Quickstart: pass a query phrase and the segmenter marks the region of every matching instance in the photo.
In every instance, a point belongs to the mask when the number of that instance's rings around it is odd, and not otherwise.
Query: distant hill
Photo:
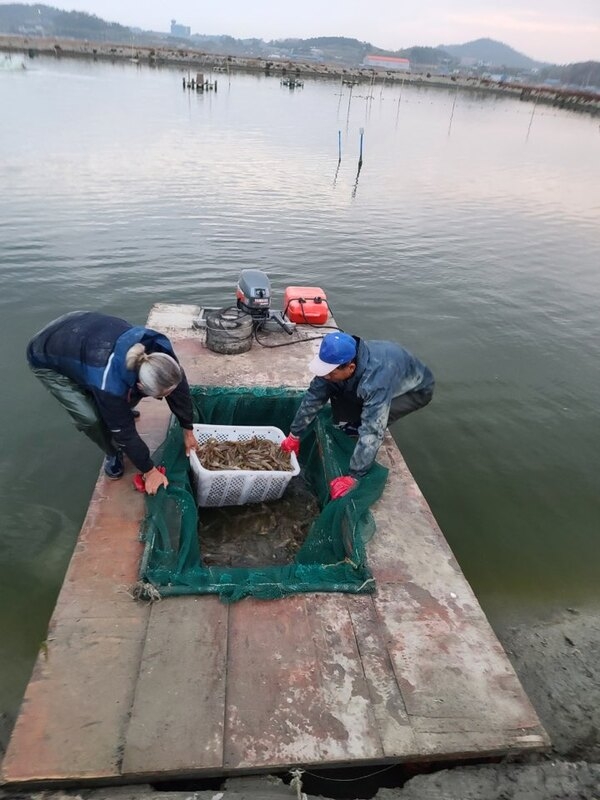
[[[414,46],[397,52],[397,56],[408,58],[412,64],[428,66],[440,66],[444,65],[448,68],[458,66],[460,60],[439,46],[436,48],[430,47]]]
[[[289,38],[267,42],[267,48],[272,52],[283,52],[297,58],[301,58],[318,61],[339,62],[350,65],[360,64],[367,53],[378,50],[369,43],[352,38],[344,37],[314,37],[306,39]]]
[[[573,88],[579,87],[593,91],[600,91],[600,62],[588,61],[563,66],[549,65],[543,68],[539,72],[540,80],[558,80],[562,84]]]
[[[8,34],[68,37],[101,41],[130,41],[131,33],[129,28],[116,23],[106,22],[96,16],[74,11],[67,12],[46,5],[4,4],[0,6],[0,32]]]
[[[18,3],[0,4],[0,33],[30,36],[63,37],[100,42],[131,43],[172,47],[184,50],[193,47],[204,52],[225,55],[260,58],[267,60],[275,58],[335,64],[352,67],[360,65],[367,54],[378,54],[408,58],[415,71],[430,69],[437,72],[452,72],[468,59],[475,65],[486,65],[475,68],[480,74],[483,69],[500,70],[517,75],[522,71],[536,70],[536,80],[550,80],[573,86],[600,87],[600,62],[587,62],[560,66],[538,62],[502,43],[488,38],[481,38],[464,44],[442,45],[436,48],[415,46],[395,51],[385,50],[365,41],[347,37],[327,36],[306,39],[294,38],[266,41],[258,38],[239,39],[226,35],[210,35],[195,33],[189,38],[174,37],[169,33],[134,29],[81,12],[68,12],[44,4],[29,5]]]
[[[458,45],[442,45],[438,47],[457,59],[472,59],[497,68],[502,67],[521,69],[533,69],[543,66],[543,62],[538,62],[502,43],[488,38],[482,38]]]

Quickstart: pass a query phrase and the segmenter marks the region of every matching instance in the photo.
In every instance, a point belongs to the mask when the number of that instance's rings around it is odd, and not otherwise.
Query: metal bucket
[[[219,309],[208,313],[206,317],[206,346],[214,352],[222,354],[237,354],[249,351],[252,345],[253,331],[253,321],[251,315],[233,306]]]

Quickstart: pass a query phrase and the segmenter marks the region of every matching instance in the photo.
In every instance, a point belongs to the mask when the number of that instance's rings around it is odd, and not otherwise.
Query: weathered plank
[[[141,497],[130,504],[129,508],[139,505],[139,519],[120,519],[104,515],[94,524],[86,520],[65,577],[52,619],[58,623],[82,618],[121,619],[125,617],[138,618],[146,614],[145,609],[134,602],[129,592],[133,584],[137,581],[139,560],[142,552],[142,545],[138,538],[141,520],[143,516],[143,502]]]
[[[140,416],[136,423],[136,428],[149,448],[151,453],[164,441],[168,428],[171,417],[171,413],[168,404],[164,401],[159,402],[150,398],[145,398],[138,404],[137,408],[140,412]]]
[[[377,534],[367,545],[369,564],[376,578],[378,585],[385,582],[396,583],[415,581],[422,585],[442,582],[447,588],[452,582],[451,590],[469,596],[473,612],[481,613],[479,605],[429,507],[391,436],[387,431],[377,459],[390,470],[384,495],[375,505],[372,511],[377,527]]]
[[[542,729],[536,733],[529,730],[521,731],[495,730],[483,727],[478,731],[466,731],[457,726],[455,729],[440,733],[436,732],[415,732],[415,740],[418,750],[418,760],[436,760],[441,759],[445,761],[504,756],[515,754],[521,754],[526,751],[546,751],[549,746],[549,739]]]
[[[396,681],[392,663],[387,648],[387,643],[383,635],[382,623],[378,616],[371,596],[363,597],[348,597],[347,602],[370,695],[370,701],[377,724],[382,744],[383,753],[386,758],[400,758],[411,752],[416,752],[415,738],[399,687]]]
[[[146,617],[126,618],[120,619],[86,619],[70,620],[52,626],[48,634],[47,651],[39,656],[3,765],[3,778],[8,782],[63,779],[109,778],[119,774],[125,730],[133,698],[146,626]]]
[[[412,587],[386,584],[380,587],[374,601],[387,633],[388,646],[398,684],[413,726],[416,718],[424,718],[419,725],[420,732],[426,729],[425,718],[433,721],[432,732],[439,732],[439,719],[452,720],[453,731],[474,730],[473,724],[484,721],[488,730],[503,730],[530,729],[539,724],[534,711],[527,699],[512,667],[487,622],[481,615],[476,617],[465,614],[453,598],[436,597],[420,588],[415,592]]]
[[[520,748],[545,747],[548,741],[509,661],[496,638],[403,458],[388,433],[379,458],[390,470],[386,495],[374,508],[378,534],[367,546],[369,562],[378,583],[374,606],[380,619],[381,643],[385,642],[413,733],[414,752],[426,756],[446,754],[457,756],[504,752]]]
[[[225,754],[225,765],[228,769],[282,767],[291,765],[340,762],[381,757],[382,750],[350,619],[343,595],[314,594],[291,597],[276,601],[247,600],[231,608],[228,665],[228,699]]]
[[[228,608],[215,597],[182,597],[165,599],[152,605],[130,724],[126,736],[122,771],[124,776],[149,775],[208,770],[221,767],[223,759],[223,737],[225,713],[225,693]]]

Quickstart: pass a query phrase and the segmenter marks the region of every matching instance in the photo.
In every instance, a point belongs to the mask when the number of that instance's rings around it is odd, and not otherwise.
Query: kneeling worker
[[[143,474],[146,494],[155,494],[161,486],[168,486],[168,479],[153,465],[148,447],[136,431],[134,418],[140,414],[134,408],[144,396],[165,400],[181,425],[187,456],[197,445],[192,431],[193,408],[187,379],[175,356],[169,339],[159,332],[143,327],[134,327],[123,319],[94,312],[75,311],[67,314],[52,322],[33,337],[27,348],[27,359],[34,374],[69,413],[79,429],[105,452],[104,471],[108,479],[120,479],[124,473],[123,452]]]
[[[316,377],[312,380],[290,427],[290,433],[281,445],[285,451],[299,453],[301,435],[327,401],[331,401],[334,423],[346,422],[341,428],[349,435],[358,435],[358,440],[350,462],[349,475],[336,478],[330,482],[331,499],[336,499],[345,495],[370,468],[382,443],[387,425],[428,404],[432,398],[435,382],[430,369],[407,350],[395,343],[384,341],[366,341],[343,332],[327,334],[321,342],[319,353],[309,364],[309,369]]]

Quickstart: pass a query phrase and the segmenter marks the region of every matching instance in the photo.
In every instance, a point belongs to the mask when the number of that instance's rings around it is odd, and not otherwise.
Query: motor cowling
[[[268,276],[260,270],[256,269],[244,269],[241,273],[236,289],[237,307],[247,313],[256,318],[268,318],[271,301],[271,288]]]

